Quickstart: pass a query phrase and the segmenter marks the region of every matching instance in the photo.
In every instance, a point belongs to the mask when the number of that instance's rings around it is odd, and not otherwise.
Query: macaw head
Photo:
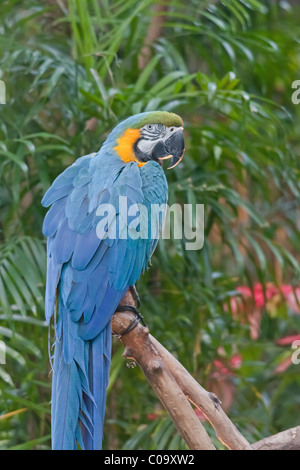
[[[160,165],[163,159],[172,159],[168,169],[175,167],[182,159],[185,147],[183,132],[183,120],[176,114],[164,111],[157,111],[138,114],[129,118],[117,125],[108,137],[107,141],[112,145],[115,152],[126,163],[134,161],[141,166],[151,160],[157,161]]]

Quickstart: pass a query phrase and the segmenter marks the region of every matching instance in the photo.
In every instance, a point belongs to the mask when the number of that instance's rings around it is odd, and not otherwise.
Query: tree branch
[[[151,337],[152,340],[167,366],[187,398],[203,413],[214,428],[217,436],[220,441],[231,450],[251,450],[251,446],[248,442],[237,429],[228,417],[222,408],[221,403],[217,396],[205,390],[188,372],[177,359],[158,342],[155,338]]]
[[[135,328],[125,335],[119,337],[120,341],[124,344],[125,348],[123,355],[137,362],[163,405],[170,415],[179,433],[185,441],[190,449],[195,450],[213,450],[214,448],[203,426],[197,417],[188,401],[172,375],[166,366],[151,339],[148,328],[143,327],[139,322]],[[128,326],[134,317],[133,312],[123,312],[121,313],[115,313],[112,319],[112,329],[113,333],[119,336]]]
[[[300,426],[295,427],[271,436],[256,442],[253,446],[255,450],[300,450]]]
[[[139,323],[127,333],[123,334],[132,322],[135,316],[131,311],[115,312],[112,318],[112,330],[125,347],[124,356],[137,362],[163,405],[170,415],[178,431],[191,450],[211,450],[215,449],[206,431],[194,412],[190,404],[194,405],[202,412],[213,427],[219,440],[228,448],[232,450],[293,450],[300,449],[300,426],[282,432],[259,441],[251,445],[237,429],[225,413],[217,396],[205,390],[189,373],[175,357],[150,334],[148,328],[143,326]],[[119,305],[136,305],[129,290]]]

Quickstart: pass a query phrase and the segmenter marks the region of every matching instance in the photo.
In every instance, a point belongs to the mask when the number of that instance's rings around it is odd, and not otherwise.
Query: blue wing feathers
[[[84,191],[83,188],[74,188],[70,195],[68,196],[67,201],[65,207],[65,213],[67,218],[72,220],[73,221],[78,215],[83,202],[86,197],[87,199],[87,191]],[[72,228],[71,224],[70,223],[70,228]],[[88,206],[87,209],[88,211]]]
[[[63,198],[68,195],[73,188],[73,185],[69,184],[67,185],[62,187],[56,190],[52,190],[52,186],[45,195],[42,201],[42,204],[46,207],[47,207]]]
[[[65,218],[59,226],[58,230],[55,236],[53,251],[54,256],[59,263],[65,263],[69,261],[73,252],[73,248],[77,235],[75,231],[69,229],[68,220]]]
[[[91,230],[88,234],[77,234],[75,245],[73,248],[72,267],[77,270],[81,270],[85,269],[95,254],[99,246],[100,242],[99,238],[98,238],[95,230]]]
[[[103,299],[101,305],[97,305],[97,308],[87,323],[81,322],[79,326],[79,334],[82,339],[86,340],[90,340],[96,337],[109,322],[112,315],[115,311],[121,300],[125,294],[128,289],[128,286],[122,291],[120,291],[108,286]]]
[[[59,225],[64,218],[65,207],[65,203],[64,199],[62,199],[57,202],[54,203],[49,210],[46,215],[43,224],[43,234],[47,237],[53,236],[57,231]]]

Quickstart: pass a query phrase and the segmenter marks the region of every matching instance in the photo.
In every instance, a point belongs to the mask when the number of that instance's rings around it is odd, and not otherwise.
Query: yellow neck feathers
[[[133,147],[134,144],[140,136],[140,131],[137,129],[127,129],[117,141],[117,145],[114,149],[122,160],[127,163],[134,161],[140,164],[137,166],[142,166],[146,163],[142,163],[136,158]]]

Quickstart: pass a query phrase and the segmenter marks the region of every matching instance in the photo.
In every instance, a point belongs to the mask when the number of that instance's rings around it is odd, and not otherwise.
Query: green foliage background
[[[291,103],[292,82],[300,77],[299,31],[300,9],[295,1],[225,0],[221,1],[89,0],[3,0],[1,4],[0,49],[0,78],[6,82],[7,104],[0,107],[0,337],[6,343],[6,364],[0,366],[0,449],[42,449],[50,447],[50,384],[48,350],[48,329],[44,321],[43,302],[45,283],[45,243],[41,231],[45,211],[40,204],[42,196],[56,176],[79,156],[98,150],[110,129],[123,118],[142,111],[160,109],[175,111],[184,118],[187,149],[183,163],[168,174],[170,203],[205,203],[205,245],[201,251],[185,251],[184,240],[161,241],[152,260],[152,267],[138,283],[143,313],[154,336],[166,346],[205,387],[218,386],[218,378],[214,378],[214,361],[219,355],[226,364],[237,353],[241,358],[241,366],[224,379],[235,389],[228,414],[250,442],[299,424],[299,366],[292,365],[280,374],[275,367],[292,354],[290,348],[279,347],[274,340],[286,335],[299,333],[300,318],[284,307],[263,311],[258,340],[251,339],[249,322],[242,323],[224,308],[240,284],[252,286],[254,282],[299,285],[299,181],[300,107]],[[119,345],[115,341],[108,400],[104,449],[185,449],[184,444],[138,368],[127,368]],[[142,66],[146,33],[160,18],[163,25],[148,49]],[[209,426],[205,424],[217,447],[221,448]]]

